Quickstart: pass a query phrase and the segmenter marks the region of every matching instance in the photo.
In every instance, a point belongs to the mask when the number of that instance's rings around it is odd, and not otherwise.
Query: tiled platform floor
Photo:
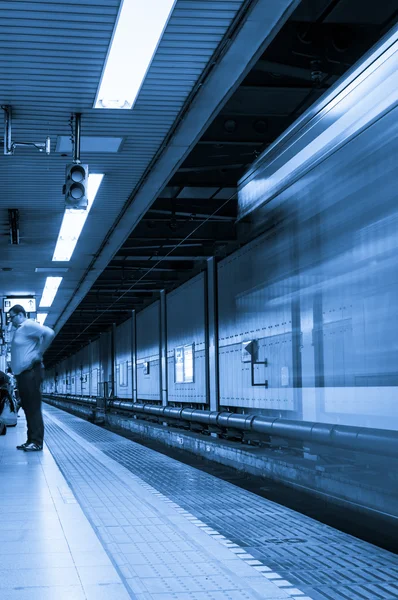
[[[22,415],[16,428],[8,428],[7,435],[0,439],[0,600],[99,600],[107,598],[113,600],[129,600],[130,596],[120,577],[47,448],[41,453],[26,453],[15,449],[16,444],[25,441],[25,421]]]
[[[42,454],[28,454],[14,450],[16,443],[24,440],[24,422],[0,440],[0,504],[3,526],[0,530],[0,562],[0,599],[5,600],[83,598],[103,599],[136,598],[143,600],[222,600],[271,599],[390,600],[398,597],[398,561],[396,556],[250,493],[54,408],[45,406],[47,447]]]

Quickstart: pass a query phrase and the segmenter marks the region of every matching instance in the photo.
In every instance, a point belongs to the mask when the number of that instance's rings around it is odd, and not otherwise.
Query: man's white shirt
[[[30,319],[26,319],[15,331],[11,345],[11,367],[14,374],[17,375],[30,368],[33,362],[40,360],[39,351],[43,335],[47,331],[53,332],[51,329]]]

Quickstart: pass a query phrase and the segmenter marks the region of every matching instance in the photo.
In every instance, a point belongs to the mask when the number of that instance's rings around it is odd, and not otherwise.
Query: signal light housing
[[[88,164],[73,163],[66,166],[66,173],[64,193],[65,193],[65,204],[66,208],[82,210],[86,210],[88,205],[88,198],[87,194],[88,184]]]

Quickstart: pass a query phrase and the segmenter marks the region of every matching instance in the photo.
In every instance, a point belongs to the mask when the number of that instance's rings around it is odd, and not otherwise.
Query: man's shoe
[[[32,442],[28,444],[22,449],[26,452],[28,452],[41,451],[43,448],[43,446],[35,443],[33,442]]]
[[[24,450],[25,448],[30,442],[26,441],[26,442],[20,445],[19,445],[15,447],[19,450]]]

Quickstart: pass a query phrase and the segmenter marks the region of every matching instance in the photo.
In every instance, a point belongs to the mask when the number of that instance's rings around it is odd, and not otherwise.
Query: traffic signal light
[[[88,165],[77,163],[66,165],[65,194],[65,202],[66,208],[80,209],[83,210],[87,209],[88,203],[88,198],[87,194],[88,186]]]

